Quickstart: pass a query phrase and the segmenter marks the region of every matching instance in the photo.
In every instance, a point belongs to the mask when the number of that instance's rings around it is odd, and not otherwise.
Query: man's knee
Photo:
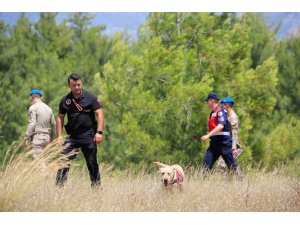
[[[229,169],[234,169],[238,166],[237,165],[236,161],[235,161],[233,156],[231,152],[230,153],[222,154],[222,156],[226,164]]]
[[[33,146],[32,150],[31,151],[31,156],[33,159],[37,159],[37,158],[41,157],[42,153],[43,153],[43,149],[41,147]]]
[[[203,167],[207,169],[211,169],[212,165],[212,161],[210,157],[205,156],[205,158],[203,162]]]

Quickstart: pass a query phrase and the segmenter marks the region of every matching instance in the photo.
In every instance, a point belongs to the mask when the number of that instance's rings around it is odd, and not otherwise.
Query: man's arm
[[[29,114],[28,125],[27,130],[25,134],[24,143],[25,148],[28,148],[29,146],[29,138],[33,135],[36,123],[36,120],[37,114],[35,110],[29,110]]]
[[[232,129],[232,148],[233,154],[236,158],[238,154],[237,149],[238,132],[238,129]]]
[[[234,156],[237,156],[237,150],[238,134],[239,120],[236,114],[234,113],[233,113],[229,120],[231,125],[232,144],[232,148]]]
[[[50,122],[51,128],[51,139],[53,140],[56,136],[57,132],[56,131],[56,123],[53,113],[52,113]]]
[[[215,128],[206,135],[205,135],[201,137],[201,141],[205,141],[215,134],[223,130],[224,126],[223,124],[218,124]]]
[[[56,130],[58,143],[59,141],[62,145],[63,144],[62,129],[64,122],[64,120],[65,114],[61,114],[59,113],[57,117],[56,124]]]
[[[104,126],[104,115],[101,107],[100,109],[98,109],[94,111],[96,116],[97,116],[97,131],[102,131]],[[97,133],[96,132],[95,137],[96,144],[98,144],[102,142],[102,135],[101,135]]]
[[[102,131],[104,126],[104,115],[102,109],[102,108],[95,110],[95,114],[97,117],[97,131]]]
[[[237,145],[238,135],[238,129],[232,129],[232,148],[233,150],[237,149]]]

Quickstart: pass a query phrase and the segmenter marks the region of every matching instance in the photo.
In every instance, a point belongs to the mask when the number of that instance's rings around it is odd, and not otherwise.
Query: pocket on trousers
[[[48,135],[35,135],[32,142],[33,145],[47,145],[50,141],[50,139]]]

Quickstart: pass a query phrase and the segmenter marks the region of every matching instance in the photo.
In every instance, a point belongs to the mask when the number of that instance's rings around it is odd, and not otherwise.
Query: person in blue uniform
[[[203,100],[207,102],[208,109],[212,110],[209,117],[208,122],[208,128],[209,132],[201,137],[201,141],[204,142],[210,139],[210,144],[206,152],[203,164],[206,173],[212,170],[214,164],[219,157],[222,156],[228,168],[236,172],[238,166],[236,161],[233,156],[232,151],[232,139],[230,133],[230,129],[226,111],[218,104],[219,98],[216,93],[212,92]]]

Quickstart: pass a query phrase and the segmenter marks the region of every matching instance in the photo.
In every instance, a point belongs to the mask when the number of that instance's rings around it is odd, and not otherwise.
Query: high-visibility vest
[[[208,120],[208,125],[209,131],[212,131],[218,124],[218,113],[221,112],[222,112],[222,115],[223,113],[225,118],[226,124],[224,126],[223,130],[219,132],[229,132],[229,127],[227,113],[223,110],[221,106],[218,105],[214,110],[214,111],[211,112],[210,117]]]

